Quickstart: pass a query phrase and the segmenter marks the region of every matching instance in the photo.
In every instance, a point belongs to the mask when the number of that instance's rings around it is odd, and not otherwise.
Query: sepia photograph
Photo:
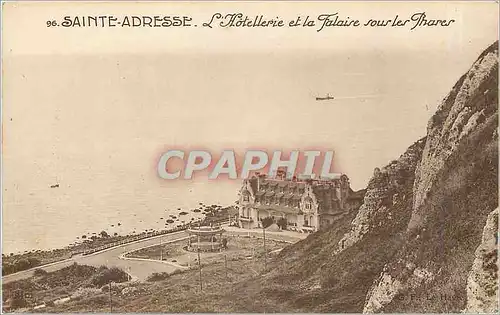
[[[377,2],[373,1],[174,1],[168,2],[2,1],[2,98],[1,109],[2,313],[499,313],[498,266],[498,117],[499,3],[494,1]]]

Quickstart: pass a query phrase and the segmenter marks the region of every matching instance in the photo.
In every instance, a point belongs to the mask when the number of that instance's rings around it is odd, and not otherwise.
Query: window
[[[249,195],[245,194],[243,197],[243,201],[248,202],[249,200]]]
[[[306,197],[304,201],[304,206],[306,210],[310,210],[312,209],[313,201],[311,197]]]

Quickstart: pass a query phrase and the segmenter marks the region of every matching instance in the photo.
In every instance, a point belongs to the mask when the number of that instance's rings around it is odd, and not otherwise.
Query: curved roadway
[[[32,276],[35,269],[42,269],[48,272],[52,272],[61,269],[74,263],[89,265],[98,267],[102,265],[109,267],[118,267],[130,274],[133,280],[145,280],[151,273],[158,272],[172,272],[177,269],[186,268],[176,264],[164,261],[141,259],[127,259],[122,257],[128,252],[160,244],[160,237],[163,244],[171,242],[179,241],[188,237],[186,230],[172,233],[141,240],[117,246],[98,252],[84,256],[80,255],[73,256],[72,258],[22,271],[2,277],[2,282],[6,283],[28,278]],[[266,232],[266,236],[270,239],[278,239],[293,242],[306,237],[306,235],[285,231],[281,232]],[[243,235],[252,234],[263,235],[257,230],[244,230],[236,228],[226,228],[230,233]]]

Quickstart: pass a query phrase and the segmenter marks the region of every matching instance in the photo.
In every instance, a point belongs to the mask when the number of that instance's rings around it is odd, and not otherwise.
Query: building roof
[[[311,185],[319,207],[319,213],[335,213],[343,210],[341,208],[340,196],[337,188],[341,188],[342,177],[333,179],[323,180],[315,180],[307,179],[298,181],[294,180],[268,178],[263,175],[259,175],[259,177],[254,177],[249,180],[254,193],[258,197],[275,198],[289,200],[301,200],[304,190],[307,184]],[[269,205],[257,205],[256,208],[263,209],[276,210],[280,209],[284,212],[289,213],[298,213],[299,208],[280,206],[273,203]],[[351,198],[361,198],[365,194],[356,192]],[[349,194],[354,192],[349,188]]]

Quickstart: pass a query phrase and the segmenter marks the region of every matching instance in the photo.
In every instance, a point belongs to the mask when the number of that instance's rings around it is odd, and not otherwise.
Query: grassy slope
[[[387,208],[383,213],[375,214],[371,221],[372,229],[363,240],[338,255],[332,255],[337,244],[351,227],[350,223],[356,215],[355,210],[334,224],[327,230],[315,233],[282,251],[277,259],[273,261],[271,271],[262,276],[246,280],[236,284],[237,297],[230,292],[222,296],[218,304],[222,310],[242,312],[361,312],[365,297],[375,277],[379,275],[384,265],[397,253],[404,241],[404,232],[411,214],[413,178],[410,171],[406,181],[399,183],[397,191],[401,197],[405,195],[405,200]],[[390,197],[397,190],[391,189],[398,172],[381,180],[372,180],[368,189],[388,188]],[[414,169],[415,165],[394,162],[393,167],[397,170]],[[416,160],[418,160],[423,146],[423,142],[410,148],[417,153]],[[388,221],[383,214],[392,213],[393,219]],[[378,202],[382,203],[386,202],[384,194]],[[226,303],[231,300],[231,304]]]

